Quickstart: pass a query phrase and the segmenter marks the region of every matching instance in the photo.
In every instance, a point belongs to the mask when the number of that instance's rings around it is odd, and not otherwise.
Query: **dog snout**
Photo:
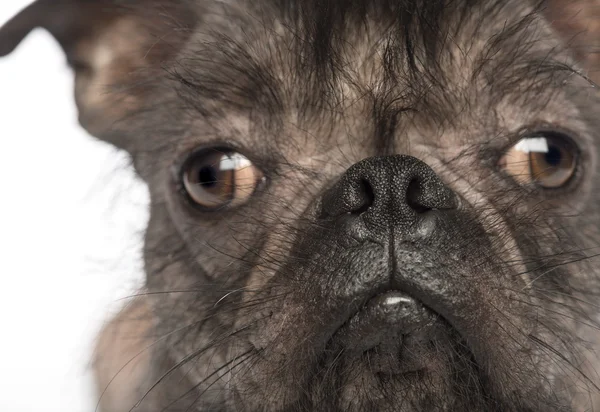
[[[427,164],[416,158],[405,154],[367,158],[351,166],[322,197],[322,218],[336,223],[334,233],[343,238],[349,234],[352,238],[372,241],[365,244],[378,244],[384,265],[377,280],[369,280],[365,273],[372,274],[373,270],[368,270],[358,273],[356,277],[346,276],[334,294],[349,297],[343,301],[362,301],[361,309],[350,317],[334,336],[333,340],[345,348],[347,353],[369,354],[371,368],[380,372],[394,374],[423,368],[423,361],[407,359],[413,348],[425,346],[437,335],[440,325],[438,313],[423,305],[420,298],[411,293],[420,288],[409,281],[414,267],[422,268],[419,263],[428,257],[432,246],[425,245],[440,232],[446,232],[440,226],[440,220],[450,221],[451,211],[455,211],[458,205],[457,196]],[[435,270],[429,274],[436,277],[438,283],[445,283]],[[432,292],[427,298],[438,294]]]
[[[427,212],[434,210],[449,210],[457,208],[457,200],[455,195],[426,163],[414,157],[406,155],[393,155],[367,158],[353,165],[343,174],[339,180],[323,197],[322,214],[324,218],[342,218],[346,221],[350,220],[365,226],[369,232],[379,234],[386,233],[392,228],[407,232],[428,233],[431,220],[427,218]]]

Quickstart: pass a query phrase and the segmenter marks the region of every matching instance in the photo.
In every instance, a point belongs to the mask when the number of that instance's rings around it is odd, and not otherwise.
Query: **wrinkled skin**
[[[43,25],[59,39],[77,75],[76,94],[82,124],[93,134],[131,152],[135,168],[151,189],[151,215],[145,242],[146,289],[103,332],[95,359],[101,407],[105,411],[310,411],[459,411],[584,411],[600,407],[597,350],[600,340],[597,301],[600,277],[596,256],[600,242],[600,97],[594,43],[600,36],[600,7],[593,0],[545,2],[541,7],[521,1],[244,1],[118,2],[106,0],[49,2],[41,0],[0,31],[0,54],[8,54],[33,26]],[[182,186],[181,171],[191,153],[205,147],[227,147],[244,154],[265,176],[245,204],[208,211],[195,206]],[[541,129],[566,133],[578,146],[578,167],[568,184],[554,190],[524,183],[498,166],[504,152],[522,137]]]

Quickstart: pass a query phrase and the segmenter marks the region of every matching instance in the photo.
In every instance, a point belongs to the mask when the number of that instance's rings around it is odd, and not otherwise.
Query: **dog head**
[[[436,1],[341,0],[315,1],[198,1],[38,0],[0,30],[0,54],[8,54],[33,27],[44,26],[60,41],[75,71],[80,121],[91,133],[129,151],[139,175],[147,182],[151,195],[151,216],[145,240],[146,296],[152,311],[153,333],[157,338],[152,363],[153,382],[139,401],[160,390],[163,395],[143,410],[371,410],[394,411],[467,410],[584,410],[599,405],[596,348],[599,343],[597,297],[600,275],[594,260],[600,241],[599,171],[600,125],[599,62],[593,48],[600,46],[600,4],[594,0],[533,2],[484,0]]]

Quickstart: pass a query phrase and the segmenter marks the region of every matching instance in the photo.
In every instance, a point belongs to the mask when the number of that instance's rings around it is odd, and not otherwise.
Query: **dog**
[[[152,195],[144,248],[146,286],[100,334],[94,359],[100,411],[589,411],[600,407],[599,347],[600,235],[600,0],[37,0],[0,29],[0,56],[8,55],[34,27],[44,27],[59,41],[75,74],[75,95],[81,125],[95,136],[129,152]]]

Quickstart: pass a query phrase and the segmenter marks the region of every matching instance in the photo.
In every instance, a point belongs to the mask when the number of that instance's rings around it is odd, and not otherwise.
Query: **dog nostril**
[[[423,213],[432,209],[426,206],[421,203],[419,199],[423,199],[423,188],[422,184],[418,178],[413,178],[410,182],[407,188],[406,193],[406,202],[415,212],[419,213]]]
[[[360,204],[356,205],[352,210],[347,213],[351,214],[361,214],[367,211],[372,205],[374,201],[375,197],[374,191],[372,186],[366,179],[362,179],[359,184],[360,188],[361,200]]]
[[[345,215],[344,223],[355,222],[359,225],[367,225],[369,230],[382,230],[382,227],[399,222],[417,222],[416,215],[435,209],[452,209],[456,207],[453,192],[443,184],[431,168],[416,158],[403,155],[367,158],[352,166],[326,191],[316,205],[319,218],[324,219],[336,218]],[[355,220],[359,216],[364,219]]]

